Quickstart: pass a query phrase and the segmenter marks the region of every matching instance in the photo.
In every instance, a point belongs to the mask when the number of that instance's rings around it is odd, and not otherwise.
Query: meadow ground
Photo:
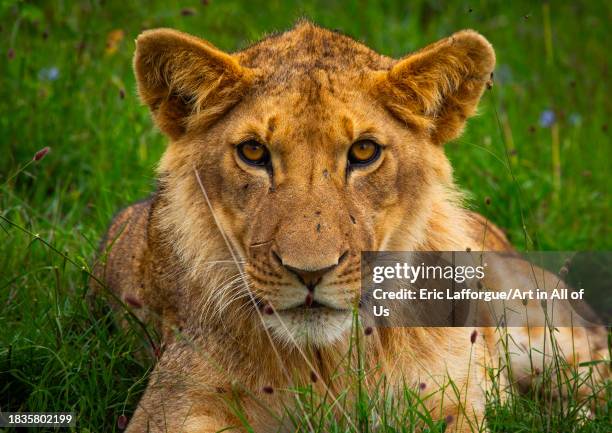
[[[87,273],[103,231],[116,210],[154,191],[154,167],[164,148],[165,139],[153,128],[146,109],[137,100],[131,66],[134,38],[143,28],[172,27],[198,35],[227,50],[240,49],[269,32],[286,29],[303,15],[324,26],[340,29],[387,55],[399,57],[462,28],[473,28],[484,34],[497,50],[496,86],[483,97],[479,116],[471,120],[463,137],[447,146],[460,185],[471,193],[469,205],[503,227],[521,250],[610,250],[612,243],[609,233],[611,176],[609,47],[612,12],[609,2],[521,2],[357,1],[202,1],[180,2],[82,1],[30,2],[2,0],[0,10],[0,409],[18,411],[76,411],[81,431],[114,431],[120,414],[130,415],[145,385],[151,362],[134,357],[135,350],[146,344],[141,333],[114,330],[111,316],[92,316],[85,302]],[[543,404],[537,397],[500,404],[491,400],[489,422],[494,431],[611,431],[610,399],[587,421],[578,407]],[[48,145],[52,150],[41,161],[30,163],[35,153]]]

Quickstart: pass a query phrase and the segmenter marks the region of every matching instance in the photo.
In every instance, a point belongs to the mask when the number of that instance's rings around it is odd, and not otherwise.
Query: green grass
[[[472,194],[471,206],[507,230],[512,241],[523,250],[610,250],[610,146],[608,123],[611,115],[609,53],[611,7],[607,1],[567,3],[489,2],[388,1],[383,4],[355,0],[306,2],[213,0],[206,7],[200,2],[151,1],[143,5],[127,1],[75,1],[27,3],[11,0],[0,0],[0,217],[0,367],[0,409],[43,411],[73,410],[78,413],[79,431],[112,431],[121,412],[130,415],[143,389],[151,363],[134,355],[145,342],[139,330],[129,332],[116,329],[109,314],[91,315],[85,297],[87,275],[98,241],[116,210],[150,193],[154,187],[153,169],[163,150],[165,139],[153,129],[148,113],[137,100],[131,66],[134,38],[144,28],[167,26],[197,34],[226,50],[238,50],[269,32],[286,29],[300,16],[307,16],[323,26],[340,29],[386,54],[398,57],[457,30],[471,27],[483,33],[495,46],[498,60],[495,88],[484,95],[479,116],[471,120],[463,137],[447,146],[459,184]],[[489,421],[495,431],[610,431],[610,401],[591,422],[575,423],[577,415],[556,407],[546,415],[537,400],[520,398],[511,404],[491,404]],[[107,48],[107,34],[121,28],[125,36],[111,53]],[[540,126],[539,117],[544,110],[554,110],[557,121],[549,127]],[[53,149],[44,159],[18,171],[45,145]]]

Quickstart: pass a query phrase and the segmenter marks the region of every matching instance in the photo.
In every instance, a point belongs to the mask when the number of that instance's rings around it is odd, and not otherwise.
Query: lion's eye
[[[361,166],[370,164],[380,157],[380,145],[371,140],[360,140],[352,144],[349,150],[348,158],[351,165]]]
[[[249,140],[238,145],[237,151],[242,160],[248,164],[256,166],[265,166],[269,162],[270,156],[268,149],[262,144],[254,140]]]

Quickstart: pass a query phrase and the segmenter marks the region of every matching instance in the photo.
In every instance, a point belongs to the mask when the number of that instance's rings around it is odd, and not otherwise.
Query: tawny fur
[[[159,189],[150,200],[128,207],[112,222],[96,274],[145,321],[154,321],[163,336],[165,348],[127,431],[158,431],[212,432],[240,424],[227,401],[239,401],[255,431],[277,431],[283,428],[267,412],[295,402],[287,388],[317,379],[315,387],[338,394],[347,384],[331,377],[348,349],[347,313],[360,296],[359,252],[370,250],[513,250],[501,231],[482,217],[465,210],[441,144],[458,136],[491,80],[496,56],[486,39],[474,31],[463,31],[399,60],[388,58],[341,34],[300,21],[293,30],[267,38],[242,51],[228,55],[201,39],[168,29],[146,31],[138,38],[134,64],[140,96],[171,141],[158,167]],[[453,379],[463,396],[440,392],[428,401],[434,418],[452,417],[455,431],[469,431],[471,425],[483,424],[485,369],[496,358],[491,329],[481,329],[477,343],[470,345],[471,328],[378,329],[364,340],[367,367],[378,367],[371,380],[385,374],[392,389],[423,383],[432,390]],[[312,270],[332,266],[313,293],[320,301],[338,308],[307,316],[284,309],[301,302],[309,292],[285,266]],[[381,159],[367,168],[347,172],[346,156],[350,144],[365,137],[385,145]],[[236,156],[235,146],[251,138],[265,144],[273,155],[271,171],[248,166]],[[301,327],[308,319],[311,332],[303,342],[282,326]],[[589,350],[585,337],[580,337],[584,352]]]

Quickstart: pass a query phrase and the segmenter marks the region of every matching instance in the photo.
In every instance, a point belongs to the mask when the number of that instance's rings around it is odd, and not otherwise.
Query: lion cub
[[[232,55],[201,39],[169,29],[147,30],[137,38],[134,65],[140,96],[169,142],[158,168],[159,188],[151,198],[125,209],[115,218],[106,236],[104,262],[96,266],[96,275],[144,321],[153,321],[162,333],[164,349],[127,431],[213,432],[242,423],[232,408],[241,407],[254,431],[293,431],[289,419],[272,416],[291,404],[300,409],[290,388],[308,384],[335,397],[348,387],[346,376],[338,374],[351,343],[354,311],[360,296],[360,251],[397,251],[512,250],[502,233],[481,217],[463,209],[442,144],[460,135],[467,118],[473,115],[483,91],[490,85],[496,58],[491,44],[477,32],[464,30],[399,60],[378,54],[347,36],[301,21],[290,31],[269,37]],[[468,431],[483,425],[487,366],[491,366],[488,329],[458,328],[397,328],[357,330],[365,368],[386,379],[390,393],[406,385],[434,390],[452,380],[459,392],[439,391],[426,401],[434,419],[446,419],[456,431]]]

